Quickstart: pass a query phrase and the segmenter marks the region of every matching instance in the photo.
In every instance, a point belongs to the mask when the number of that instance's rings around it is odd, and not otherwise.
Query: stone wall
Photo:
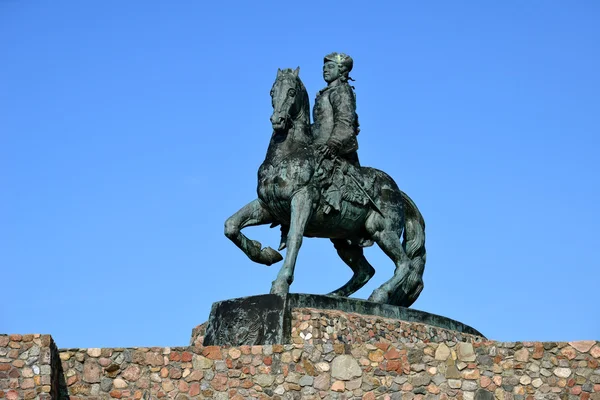
[[[293,316],[291,344],[235,347],[201,346],[204,326],[193,328],[191,346],[157,348],[53,349],[52,339],[46,335],[22,335],[0,336],[0,398],[81,399],[172,399],[181,400],[205,398],[222,399],[369,399],[440,400],[454,398],[465,400],[478,399],[520,400],[547,399],[582,399],[600,400],[600,343],[593,341],[562,343],[519,342],[503,343],[420,324],[328,310],[296,309]]]
[[[240,399],[248,398],[269,399],[319,399],[323,398],[394,399],[522,399],[600,399],[600,345],[593,341],[565,343],[541,343],[537,342],[503,343],[491,341],[474,342],[408,343],[378,341],[364,344],[310,344],[306,342],[286,345],[245,346],[237,347],[136,348],[128,349],[83,349],[61,350],[60,355],[71,399],[130,398],[173,398],[181,400],[191,398]]]
[[[60,365],[56,347],[50,335],[30,334],[23,335],[17,334],[10,335],[0,335],[0,398],[5,398],[10,400],[23,399],[49,399],[58,397]]]

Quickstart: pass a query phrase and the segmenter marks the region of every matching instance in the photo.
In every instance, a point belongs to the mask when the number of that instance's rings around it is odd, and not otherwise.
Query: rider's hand
[[[329,148],[334,154],[335,155],[339,154],[342,144],[341,142],[333,139],[329,139],[327,143],[327,145]]]
[[[318,151],[321,155],[326,156],[330,158],[335,158],[339,152],[341,145],[342,144],[337,141],[333,140],[329,140],[326,144],[322,145],[318,148]]]
[[[320,155],[324,157],[332,158],[334,155],[331,148],[326,144],[322,144],[324,145],[320,145],[317,150]]]

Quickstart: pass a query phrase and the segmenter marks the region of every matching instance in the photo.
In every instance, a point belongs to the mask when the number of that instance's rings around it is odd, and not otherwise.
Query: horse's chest
[[[289,208],[290,200],[297,191],[308,184],[313,174],[313,168],[309,160],[297,159],[290,160],[282,160],[262,165],[259,170],[259,178],[257,191],[259,197],[270,209],[285,213],[289,215]]]

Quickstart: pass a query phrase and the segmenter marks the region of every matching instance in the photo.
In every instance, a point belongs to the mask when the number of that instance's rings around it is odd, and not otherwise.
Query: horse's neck
[[[298,118],[293,120],[292,127],[285,133],[274,133],[271,139],[265,160],[269,164],[276,165],[283,160],[301,152],[312,144],[312,137],[310,133],[310,126],[307,118]]]
[[[290,130],[288,134],[288,139],[289,145],[308,145],[312,144],[312,137],[310,133],[310,125],[307,119],[303,119],[296,121],[295,119],[293,126]]]
[[[295,117],[293,121],[293,125],[289,133],[291,140],[295,142],[301,142],[304,144],[310,144],[312,141],[312,137],[310,133],[310,113],[303,108],[302,108],[299,114]]]

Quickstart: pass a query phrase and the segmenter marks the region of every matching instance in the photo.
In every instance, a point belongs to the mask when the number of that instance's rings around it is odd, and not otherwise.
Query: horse
[[[406,307],[412,305],[423,289],[423,274],[426,260],[424,220],[414,202],[402,191],[388,174],[375,168],[351,166],[347,173],[352,175],[352,180],[369,201],[365,204],[342,199],[340,210],[329,210],[324,199],[321,183],[317,176],[322,170],[323,158],[319,156],[310,127],[310,106],[307,92],[299,76],[299,69],[277,70],[277,76],[270,92],[273,110],[270,120],[273,130],[265,159],[258,171],[257,197],[225,221],[225,235],[254,262],[269,265],[283,260],[282,254],[270,247],[263,248],[260,242],[248,238],[241,231],[244,227],[268,224],[272,227],[281,225],[284,234],[281,249],[287,247],[285,260],[270,289],[271,294],[286,295],[293,280],[297,256],[304,237],[330,238],[339,256],[352,270],[353,274],[349,281],[328,295],[348,297],[364,286],[374,276],[375,270],[364,257],[363,247],[376,243],[395,265],[394,275],[371,293],[369,301]]]

